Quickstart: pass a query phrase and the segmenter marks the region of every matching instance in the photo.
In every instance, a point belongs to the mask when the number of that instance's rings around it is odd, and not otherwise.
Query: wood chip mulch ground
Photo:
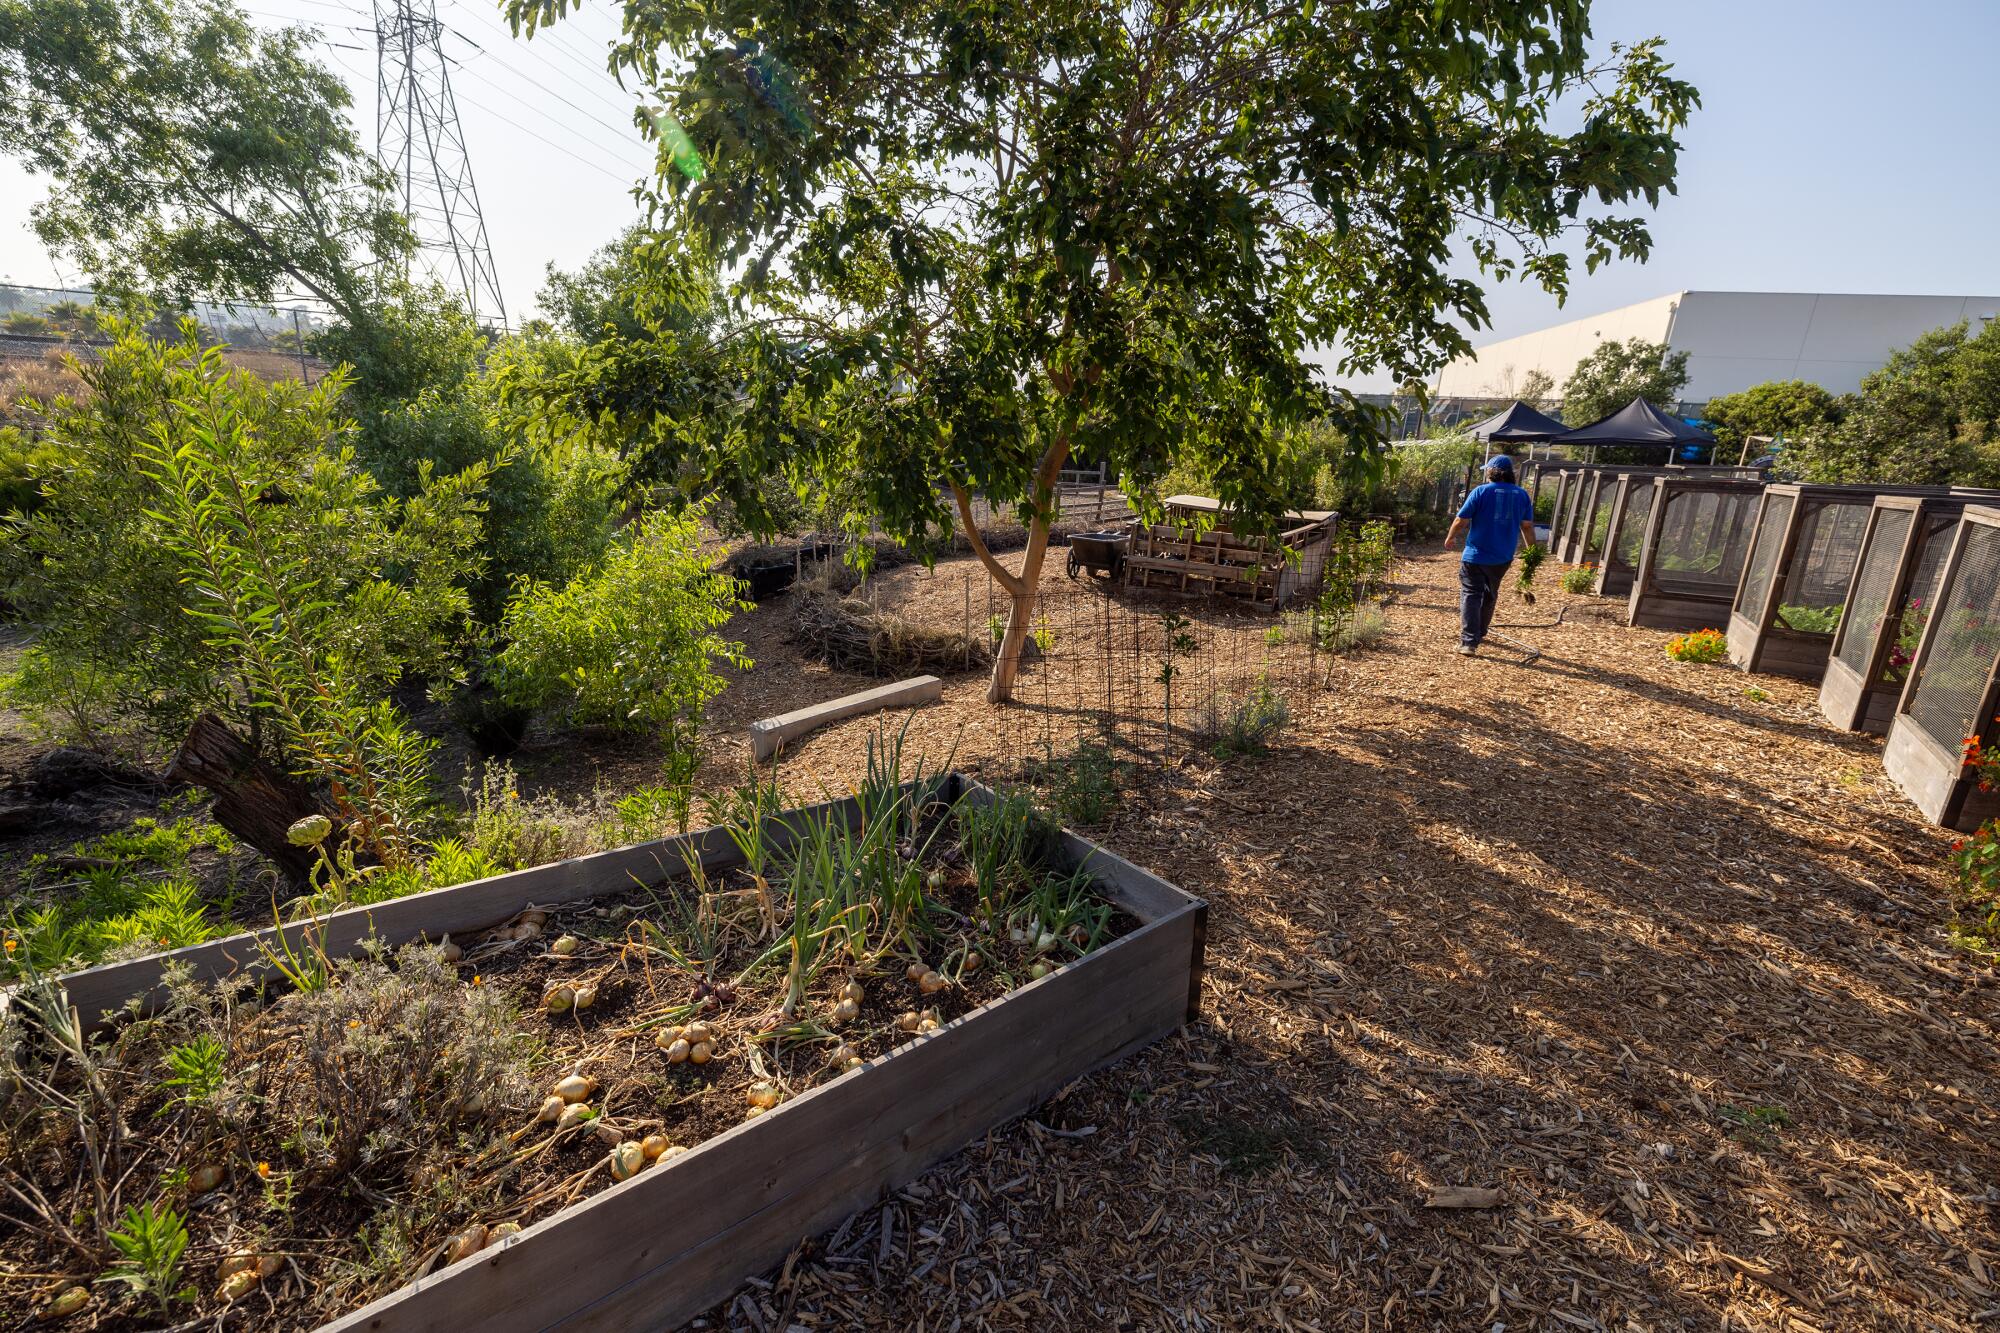
[[[1833,731],[1818,718],[1812,686],[1666,660],[1663,634],[1622,627],[1611,605],[1578,598],[1560,627],[1509,629],[1543,656],[1453,655],[1455,557],[1421,553],[1403,561],[1386,644],[1342,659],[1267,757],[1195,763],[1130,795],[1100,840],[1211,901],[1204,1021],[1142,1055],[1089,1077],[798,1252],[700,1322],[735,1329],[1979,1329],[2000,1327],[2000,988],[1988,966],[1946,946],[1945,834],[1926,827],[1882,775],[1879,740]],[[760,669],[721,700],[729,724],[871,684],[786,659],[778,604],[750,618]],[[912,744],[956,746],[960,765],[1004,758],[976,676],[948,680],[945,705],[913,715]],[[858,766],[865,719],[817,734],[786,759],[787,783],[841,785]],[[1566,599],[1551,590],[1533,610],[1508,599],[1502,621],[1547,620]]]

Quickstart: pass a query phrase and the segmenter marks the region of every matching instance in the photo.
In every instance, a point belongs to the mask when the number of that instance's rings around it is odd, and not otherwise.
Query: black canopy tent
[[[1539,443],[1566,432],[1566,426],[1517,400],[1501,411],[1469,428],[1469,434],[1475,439],[1490,443]]]
[[[1598,422],[1559,434],[1550,439],[1552,444],[1595,448],[1603,446],[1639,447],[1660,447],[1675,451],[1687,444],[1714,444],[1713,435],[1659,409],[1642,398],[1636,397],[1627,406]]]

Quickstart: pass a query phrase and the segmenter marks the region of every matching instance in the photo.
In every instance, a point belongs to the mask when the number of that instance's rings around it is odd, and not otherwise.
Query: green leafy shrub
[[[1811,633],[1832,634],[1837,631],[1844,609],[1841,605],[1820,607],[1792,604],[1780,605],[1776,615],[1777,623],[1794,630]]]
[[[1562,589],[1567,593],[1574,595],[1585,595],[1593,591],[1596,582],[1597,572],[1595,565],[1586,563],[1570,567],[1563,572],[1560,581]]]
[[[234,845],[218,827],[203,820],[183,819],[167,825],[143,818],[128,829],[73,846],[67,858],[34,857],[23,875],[22,904],[12,914],[9,946],[0,974],[12,978],[36,972],[53,974],[92,964],[121,951],[153,952],[202,942],[217,935],[233,894],[226,890],[214,906],[204,901],[195,882],[193,859],[198,852],[227,853]]]
[[[1060,763],[1052,757],[1043,766],[1043,780],[1051,807],[1064,824],[1083,827],[1102,825],[1115,811],[1121,798],[1122,766],[1105,743],[1086,741]]]
[[[149,1203],[127,1206],[119,1227],[107,1231],[106,1238],[121,1257],[106,1273],[107,1280],[123,1283],[137,1296],[153,1300],[163,1313],[171,1311],[173,1303],[192,1299],[194,1292],[182,1284],[181,1261],[190,1239],[181,1213],[169,1205]]]
[[[523,584],[508,605],[501,629],[509,644],[494,660],[494,680],[504,697],[529,708],[561,703],[577,720],[631,730],[661,730],[677,744],[690,742],[703,705],[725,686],[715,664],[751,665],[741,646],[716,632],[748,604],[740,600],[736,581],[702,557],[694,518],[657,512],[647,515],[594,567],[560,588],[533,582]]]
[[[17,427],[0,424],[0,515],[32,513],[42,505],[41,481],[56,469],[61,456],[56,448],[45,440],[32,438]]]
[[[126,329],[98,361],[80,368],[92,393],[53,410],[46,433],[65,465],[43,481],[44,504],[0,542],[8,597],[41,631],[28,676],[35,696],[87,734],[128,717],[161,749],[173,746],[198,714],[210,711],[254,738],[286,769],[332,785],[343,818],[383,860],[396,860],[416,803],[425,748],[384,701],[390,689],[412,675],[444,684],[456,675],[465,637],[466,583],[476,568],[483,465],[445,479],[425,471],[415,497],[389,499],[342,445],[348,428],[335,412],[342,381],[334,375],[310,387],[234,372],[189,323],[178,342],[155,343]]]
[[[1386,637],[1390,629],[1387,613],[1377,606],[1360,606],[1340,615],[1322,618],[1319,623],[1319,646],[1322,651],[1339,654],[1373,646]]]
[[[1266,682],[1260,680],[1254,688],[1240,696],[1222,695],[1208,701],[1198,713],[1192,730],[1198,743],[1218,758],[1226,758],[1232,755],[1260,755],[1267,751],[1270,743],[1290,721],[1289,709],[1282,697]]]

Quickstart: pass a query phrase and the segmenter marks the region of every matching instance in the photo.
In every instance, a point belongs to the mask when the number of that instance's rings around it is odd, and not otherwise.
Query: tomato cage
[[[1914,496],[1959,494],[1965,500],[2000,499],[1995,493],[1954,491],[1935,487],[1848,486],[1789,483],[1769,486],[1760,512],[1748,567],[1731,609],[1728,632],[1730,660],[1745,670],[1780,673],[1811,681],[1821,680],[1848,597],[1876,497],[1887,495]]]
[[[1829,722],[1840,728],[1882,734],[1887,730],[1935,600],[1939,576],[1961,516],[1971,500],[1963,494],[1943,496],[1880,495],[1874,500],[1845,606],[1833,638],[1819,696],[1820,710]]]
[[[1654,477],[1628,599],[1627,621],[1634,626],[1680,631],[1718,627],[1727,616],[1748,554],[1762,485],[1755,481],[1677,472]]]
[[[2000,508],[1967,504],[1952,534],[1932,605],[1888,729],[1883,762],[1888,775],[1933,823],[1969,832],[2000,811],[2000,795],[1979,790],[1977,773],[1964,763],[1966,738],[1976,737],[1985,745],[1994,744],[2000,675]]]

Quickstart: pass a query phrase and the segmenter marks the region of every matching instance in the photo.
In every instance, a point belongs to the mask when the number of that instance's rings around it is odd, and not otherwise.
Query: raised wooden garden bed
[[[1206,905],[1115,854],[1058,830],[1038,860],[1064,883],[1088,883],[1094,921],[1040,939],[1003,929],[998,910],[965,906],[978,862],[968,842],[935,864],[899,850],[909,865],[934,865],[924,882],[955,923],[950,939],[972,939],[988,961],[980,969],[963,941],[952,980],[859,965],[846,996],[868,997],[857,1031],[879,1007],[937,1001],[965,998],[921,1024],[890,1030],[881,1054],[844,1045],[767,1109],[752,1084],[750,1118],[683,1128],[710,1135],[611,1184],[601,1143],[568,1186],[597,1191],[323,1326],[343,1330],[670,1328],[703,1311],[807,1238],[873,1202],[1076,1078],[1169,1034],[1197,1014]],[[735,838],[718,828],[456,886],[71,975],[63,983],[86,1020],[115,1024],[165,1001],[170,967],[223,986],[273,979],[272,956],[318,945],[336,958],[419,941],[467,941],[464,968],[498,946],[487,985],[506,984],[510,965],[543,996],[545,966],[579,962],[547,940],[508,924],[546,912],[549,932],[591,920],[629,920],[623,904],[699,875],[703,884],[763,882],[746,871],[740,824]],[[582,941],[611,996],[600,1056],[650,1065],[672,1058],[654,1018],[658,957],[632,964],[617,938]],[[1015,828],[1001,797],[965,777],[951,774],[895,787],[913,814],[950,825],[963,806],[986,812],[990,828]],[[814,827],[865,828],[865,806],[855,797],[751,820],[767,849],[809,848]],[[660,1105],[686,1106],[705,1076],[751,1054],[777,1019],[745,1016],[708,1067],[675,1066],[686,1089],[661,1093]],[[612,1138],[660,1112],[614,1113],[608,1090],[599,1122]],[[844,1019],[813,999],[805,1012],[832,1029]],[[755,886],[725,892],[749,912]],[[282,1303],[255,1307],[296,1328]],[[640,925],[626,935],[640,946],[650,937]],[[528,944],[478,944],[514,934]],[[531,1123],[521,1134],[563,1134]]]

